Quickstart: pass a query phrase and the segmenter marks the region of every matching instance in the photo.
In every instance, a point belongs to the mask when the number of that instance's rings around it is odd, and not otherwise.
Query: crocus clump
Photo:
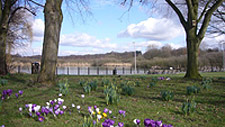
[[[57,99],[51,100],[50,100],[46,102],[46,106],[42,106],[35,104],[26,104],[25,107],[26,111],[28,111],[28,114],[30,117],[37,118],[38,121],[43,122],[46,118],[47,116],[52,115],[56,118],[57,116],[62,115],[64,114],[67,109],[67,106],[63,105],[64,99],[60,98]],[[72,108],[76,107],[74,106],[76,105],[72,104]],[[22,92],[19,92],[20,96],[21,95],[20,93]]]
[[[19,96],[22,96],[23,92],[22,90],[19,90],[17,94],[16,92],[15,95],[18,99]]]
[[[115,121],[110,119],[106,119],[102,124],[103,127],[110,127],[114,125]]]
[[[162,121],[156,121],[149,119],[145,119],[144,122],[145,127],[174,127],[171,125],[162,124]],[[140,122],[139,121],[139,123],[140,123]]]
[[[1,99],[4,100],[10,97],[12,93],[12,90],[10,89],[6,90],[4,90],[2,91],[2,95]]]
[[[125,118],[125,115],[126,111],[122,110],[119,110],[119,114],[123,115]]]

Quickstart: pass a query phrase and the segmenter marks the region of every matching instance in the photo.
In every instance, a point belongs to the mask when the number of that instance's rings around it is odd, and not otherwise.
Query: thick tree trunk
[[[186,38],[187,44],[187,69],[186,73],[185,78],[194,79],[200,79],[202,78],[198,71],[198,54],[200,42],[201,40],[198,39],[195,35],[196,34],[187,34],[187,40]]]
[[[7,30],[3,30],[1,27],[0,32],[0,75],[6,75],[8,73],[6,59],[6,44]]]
[[[8,72],[6,60],[6,40],[7,36],[8,24],[9,16],[10,14],[11,2],[10,0],[6,0],[5,3],[4,8],[5,9],[1,10],[0,21],[0,75],[6,75]]]
[[[58,50],[60,37],[61,26],[63,18],[61,7],[62,3],[62,0],[47,0],[45,6],[44,10],[45,20],[45,28],[44,39],[41,64],[41,69],[40,73],[38,77],[38,82],[49,82],[50,80],[50,83],[54,82],[55,78],[55,74],[57,59]]]

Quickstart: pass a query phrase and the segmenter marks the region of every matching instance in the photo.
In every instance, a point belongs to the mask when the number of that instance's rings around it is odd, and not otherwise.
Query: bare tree
[[[44,39],[42,55],[41,64],[41,70],[39,75],[38,76],[38,82],[47,82],[50,84],[54,84],[55,78],[56,64],[57,62],[58,50],[60,38],[61,25],[63,20],[63,16],[62,9],[61,10],[63,0],[46,0],[44,7],[45,26]],[[70,5],[67,3],[69,3],[76,6],[78,8],[79,14],[82,11],[80,7],[84,7],[84,9],[87,5],[87,2],[84,0],[68,0],[66,5]]]
[[[187,52],[187,69],[185,77],[187,78],[194,79],[200,79],[202,78],[198,71],[198,54],[199,46],[205,35],[208,27],[212,18],[213,14],[216,16],[216,12],[220,12],[219,17],[221,13],[224,13],[224,10],[219,9],[221,8],[219,7],[224,5],[224,0],[187,0],[183,1],[173,0],[162,0],[165,2],[169,5],[178,17],[180,22],[185,30],[186,34]],[[141,0],[139,2],[143,3],[147,3],[150,1],[148,0]],[[130,4],[132,7],[133,0],[130,0]],[[123,4],[127,3],[127,0],[123,0]],[[156,2],[161,0],[152,0]],[[221,18],[224,19],[223,15]]]
[[[16,12],[22,9],[26,10],[34,14],[34,13],[30,5],[27,4],[28,0],[1,0],[0,5],[0,75],[4,75],[8,73],[6,58],[6,49],[8,37],[9,29],[9,24],[11,23],[14,16],[15,14],[16,16]],[[22,2],[24,3],[26,4],[22,4]]]

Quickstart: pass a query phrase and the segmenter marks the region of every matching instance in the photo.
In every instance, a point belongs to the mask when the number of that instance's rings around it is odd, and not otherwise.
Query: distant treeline
[[[137,51],[137,67],[142,68],[152,68],[169,69],[167,68],[172,67],[175,69],[186,69],[187,53],[186,48],[183,48],[173,49],[169,46],[167,45],[160,48],[150,47],[149,46],[147,50],[143,55],[141,51]],[[79,55],[63,56],[59,56],[58,59],[58,63],[90,63],[92,67],[93,66],[103,66],[107,63],[132,63],[133,67],[134,65],[134,52],[125,52],[123,53],[111,52],[109,53],[104,54],[86,55]],[[199,52],[199,66],[200,68],[205,67],[213,67],[222,68],[223,66],[223,52],[218,49],[219,48],[216,48],[212,49],[200,49]],[[13,57],[13,61],[25,63],[29,63],[37,61],[40,62],[41,56],[35,56],[23,57],[18,55],[14,55]]]

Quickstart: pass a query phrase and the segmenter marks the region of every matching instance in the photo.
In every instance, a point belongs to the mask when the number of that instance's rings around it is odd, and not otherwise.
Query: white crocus
[[[46,105],[49,106],[51,104],[48,102],[46,102]]]
[[[60,93],[59,95],[61,98],[62,94],[62,93]]]
[[[84,98],[86,96],[83,94],[82,93],[81,98]]]
[[[28,107],[31,108],[32,108],[32,104],[28,104]]]
[[[54,102],[57,102],[57,99],[54,99]]]
[[[58,101],[64,102],[64,99],[58,98]]]
[[[80,109],[80,105],[78,105],[77,107],[78,111]]]
[[[72,104],[72,108],[76,107],[75,106],[75,104]]]
[[[99,108],[96,108],[96,112],[98,113],[100,111]]]
[[[134,119],[134,121],[132,121],[136,124],[137,124],[136,120],[138,119]]]
[[[65,110],[67,108],[64,104],[63,109]]]
[[[97,115],[98,120],[99,120],[103,117],[101,115]]]
[[[34,111],[37,112],[40,110],[41,106],[40,105],[36,105],[38,106],[34,107]]]

